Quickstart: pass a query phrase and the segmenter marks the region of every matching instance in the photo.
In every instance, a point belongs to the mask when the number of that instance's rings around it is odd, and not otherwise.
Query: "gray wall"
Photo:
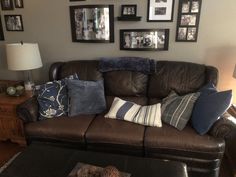
[[[236,23],[235,19],[236,15],[236,0],[203,0],[198,40],[198,43],[191,43],[175,42],[175,35],[177,15],[178,0],[175,1],[174,21],[169,23],[146,23],[147,5],[147,0],[90,0],[78,2],[69,2],[69,0],[24,0],[25,8],[12,11],[1,11],[2,21],[4,21],[3,15],[8,14],[22,14],[25,32],[6,32],[4,23],[3,25],[6,41],[0,43],[0,79],[22,79],[22,72],[7,71],[5,55],[5,50],[4,43],[18,42],[22,40],[25,42],[37,42],[39,44],[44,65],[44,67],[33,72],[35,80],[40,81],[47,80],[47,74],[49,65],[53,62],[58,61],[66,61],[76,59],[92,59],[104,56],[108,57],[113,56],[143,56],[161,60],[177,60],[201,63],[205,63],[205,54],[208,49],[216,46],[227,45],[232,45],[236,43]],[[71,33],[69,13],[69,6],[79,4],[115,4],[115,17],[120,14],[120,4],[138,3],[138,15],[143,17],[142,22],[123,22],[115,21],[115,43],[107,44],[93,44],[71,43]],[[170,28],[170,36],[169,51],[153,52],[141,52],[119,51],[119,29],[123,28]]]

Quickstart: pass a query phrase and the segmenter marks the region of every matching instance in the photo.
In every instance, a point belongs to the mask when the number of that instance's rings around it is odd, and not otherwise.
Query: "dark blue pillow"
[[[40,117],[39,115],[39,120],[42,120],[48,118],[58,117],[64,115],[66,115],[66,113],[68,109],[68,102],[67,91],[65,81],[62,80],[60,81],[47,82],[46,84],[40,86],[40,87],[37,92],[38,92],[38,97],[39,109]]]
[[[231,103],[232,95],[232,91],[230,90],[221,92],[217,92],[216,88],[215,87],[212,83],[209,83],[201,89],[199,91],[201,94],[196,103],[193,110],[191,120],[193,128],[201,135],[203,135],[207,133],[212,126],[220,117],[229,107]]]
[[[51,118],[58,117],[65,115],[67,115],[68,111],[68,104],[67,85],[66,86],[67,80],[79,79],[77,78],[79,78],[77,74],[76,74],[69,76],[62,80],[48,82],[42,85],[36,86],[37,98],[39,105],[39,111],[40,117],[39,115],[39,120],[43,120],[47,118]]]
[[[90,81],[72,80],[68,80],[68,92],[70,105],[69,108],[69,116],[73,116],[81,114],[95,114],[102,113],[105,109],[106,111],[106,104],[104,91],[104,87],[103,80],[97,81]]]

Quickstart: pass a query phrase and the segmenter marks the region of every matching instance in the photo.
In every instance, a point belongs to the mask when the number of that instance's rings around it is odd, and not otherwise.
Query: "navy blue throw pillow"
[[[104,87],[103,80],[97,81],[90,81],[72,80],[68,80],[68,86],[69,104],[70,102],[69,109],[69,116],[75,116],[81,114],[95,114],[102,113],[105,109],[106,111],[106,104],[104,91]]]
[[[40,117],[39,115],[39,120],[43,120],[47,118],[60,117],[58,116],[66,115],[66,113],[68,109],[68,102],[67,91],[65,81],[61,80],[58,81],[48,82],[47,83],[40,86],[39,85],[38,93],[38,97],[39,109]]]
[[[43,120],[49,118],[59,117],[65,115],[67,115],[68,111],[68,104],[67,83],[68,80],[75,80],[79,79],[78,75],[76,73],[73,75],[69,76],[64,79],[56,81],[48,82],[42,85],[36,86],[37,99],[39,104],[39,111],[40,117],[39,115],[39,120]]]
[[[225,91],[221,92],[217,92],[217,91],[215,87],[212,83],[209,83],[201,89],[198,91],[202,93],[201,94],[196,103],[194,107],[191,120],[193,128],[201,135],[203,135],[207,133],[215,122],[219,119],[222,114],[228,109],[231,103],[232,97],[232,90]]]

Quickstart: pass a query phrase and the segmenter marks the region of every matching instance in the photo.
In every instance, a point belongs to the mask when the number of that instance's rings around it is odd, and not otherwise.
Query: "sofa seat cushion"
[[[127,154],[125,153],[131,154],[129,153],[136,154],[143,154],[143,139],[145,128],[144,126],[120,120],[107,119],[103,116],[105,115],[101,115],[97,117],[96,117],[90,126],[86,134],[86,139],[88,147],[88,149],[100,151],[100,150],[108,152],[115,152],[122,153]]]
[[[80,143],[84,144],[85,142],[85,133],[87,130],[90,124],[95,116],[93,115],[82,115],[73,117],[69,118],[67,117],[55,118],[49,119],[37,122],[34,122],[26,124],[25,127],[26,136],[31,139],[56,141],[65,142],[74,142],[79,144]]]
[[[145,151],[148,153],[158,153],[160,152],[164,154],[168,154],[181,156],[207,159],[211,159],[220,158],[223,156],[225,144],[223,139],[218,139],[208,135],[201,136],[197,134],[195,130],[191,126],[187,125],[182,131],[180,131],[164,123],[162,128],[147,127],[144,140]]]

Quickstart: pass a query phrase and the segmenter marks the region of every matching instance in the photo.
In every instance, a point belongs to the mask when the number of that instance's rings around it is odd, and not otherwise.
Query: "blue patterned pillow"
[[[67,115],[68,111],[68,102],[67,87],[66,82],[67,84],[67,80],[74,80],[79,78],[77,74],[72,75],[65,78],[66,79],[56,81],[48,82],[45,84],[38,86],[37,87],[37,93],[38,97],[37,97],[39,105],[39,114],[40,112],[39,120],[43,120],[47,118],[59,117],[65,115]]]

